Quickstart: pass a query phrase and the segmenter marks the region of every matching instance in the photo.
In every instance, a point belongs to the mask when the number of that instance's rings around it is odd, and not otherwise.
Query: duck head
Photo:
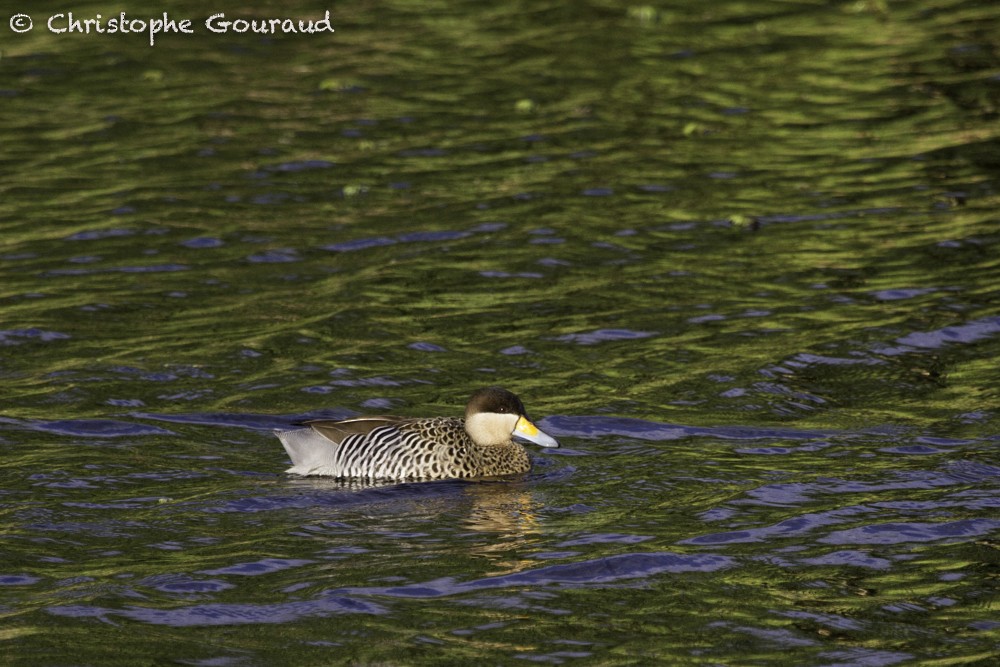
[[[514,393],[498,387],[488,387],[477,391],[471,397],[465,410],[465,429],[475,443],[482,445],[499,445],[509,442],[512,436],[544,447],[554,448],[559,446],[556,440],[539,429],[526,417],[524,405]]]

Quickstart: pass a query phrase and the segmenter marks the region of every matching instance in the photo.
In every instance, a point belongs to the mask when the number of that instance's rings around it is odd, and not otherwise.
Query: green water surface
[[[547,2],[260,2],[223,7],[180,1],[119,7],[83,0],[71,7],[45,1],[0,13],[0,662],[29,665],[469,664],[988,665],[1000,649],[998,612],[1000,268],[1000,16],[990,1]],[[526,480],[359,488],[281,475],[288,461],[269,429],[313,414],[460,414],[470,392],[489,383],[513,388],[563,449],[539,453]],[[190,17],[194,35],[53,34],[46,18],[71,9],[78,16]],[[213,34],[203,26],[206,16],[320,19],[328,8],[335,32],[307,35]],[[18,35],[7,20],[29,13],[35,29]]]

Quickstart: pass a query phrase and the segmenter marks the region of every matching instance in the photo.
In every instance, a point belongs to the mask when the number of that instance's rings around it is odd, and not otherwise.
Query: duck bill
[[[542,431],[524,416],[521,416],[516,424],[513,435],[518,438],[546,448],[555,448],[559,447],[559,443],[553,438]]]

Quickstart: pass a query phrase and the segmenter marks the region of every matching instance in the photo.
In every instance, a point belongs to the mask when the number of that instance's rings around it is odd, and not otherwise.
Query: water
[[[142,36],[51,34],[43,19],[68,8],[40,3],[30,34],[2,33],[0,69],[0,309],[0,475],[0,635],[6,664],[521,664],[992,664],[1000,642],[996,581],[1000,528],[998,243],[998,19],[990,2],[618,4],[341,3],[331,8],[334,36],[166,35],[150,48]],[[523,478],[487,483],[454,481],[369,487],[282,475],[289,462],[270,431],[302,418],[366,413],[458,414],[471,391],[488,383],[509,386],[564,448],[535,453],[535,468]],[[322,18],[315,7],[288,2],[257,6],[255,15]],[[201,25],[202,5],[169,1],[156,9]],[[110,16],[112,8],[83,1],[73,13]]]

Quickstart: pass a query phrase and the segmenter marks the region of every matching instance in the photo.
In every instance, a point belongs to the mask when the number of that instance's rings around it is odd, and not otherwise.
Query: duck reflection
[[[474,557],[483,558],[489,562],[492,571],[484,572],[484,576],[497,576],[516,573],[538,566],[538,560],[525,558],[521,555],[534,553],[541,536],[541,527],[538,516],[543,504],[537,494],[522,482],[482,481],[466,485],[464,495],[471,500],[468,512],[462,520],[462,525],[470,530],[482,535],[482,539],[466,546],[467,553]]]
[[[451,550],[450,545],[460,547],[457,551],[468,557],[486,559],[494,570],[490,574],[514,573],[538,565],[538,561],[518,557],[535,551],[542,529],[538,517],[545,503],[524,476],[498,478],[412,483],[378,482],[324,478],[303,478],[286,480],[286,484],[306,492],[297,504],[301,507],[307,505],[314,520],[322,517],[322,525],[350,526],[355,535],[363,538],[352,542],[358,544],[371,543],[373,536],[394,536],[398,549],[445,553]],[[336,515],[336,524],[330,524],[331,512]],[[338,542],[344,537],[338,528]]]

